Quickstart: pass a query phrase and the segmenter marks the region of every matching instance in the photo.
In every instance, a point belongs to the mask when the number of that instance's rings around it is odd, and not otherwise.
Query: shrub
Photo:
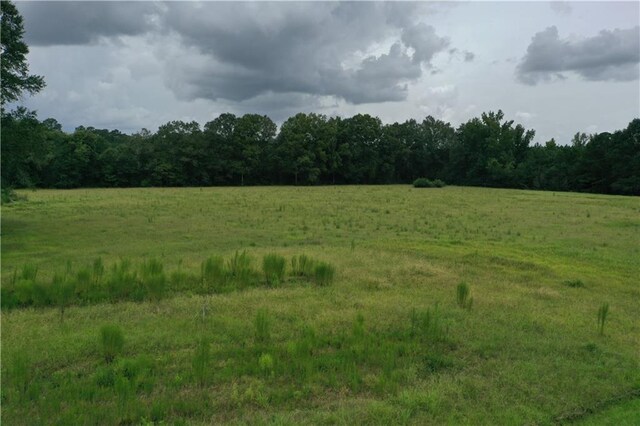
[[[219,256],[212,256],[201,263],[201,283],[204,292],[218,291],[225,285],[227,276],[224,265],[224,259]]]
[[[331,284],[334,278],[335,272],[335,268],[331,265],[325,262],[320,262],[315,266],[314,273],[314,280],[317,285],[321,286],[325,286]]]
[[[604,327],[607,317],[609,309],[609,303],[605,303],[600,306],[600,307],[598,311],[598,321],[599,331],[602,336],[604,333]]]
[[[418,178],[413,182],[413,186],[416,188],[441,188],[445,186],[446,185],[443,181],[439,179],[431,180],[424,178]]]
[[[121,328],[115,325],[104,325],[100,330],[100,338],[103,356],[106,362],[109,363],[113,361],[117,355],[121,354],[124,344],[124,338]]]
[[[263,259],[263,271],[265,275],[266,280],[268,285],[277,285],[284,281],[286,261],[284,257],[277,254],[266,254]]]
[[[468,285],[464,282],[460,282],[457,286],[456,290],[457,302],[458,306],[464,309],[471,309],[473,302],[473,298],[469,298],[470,291]]]

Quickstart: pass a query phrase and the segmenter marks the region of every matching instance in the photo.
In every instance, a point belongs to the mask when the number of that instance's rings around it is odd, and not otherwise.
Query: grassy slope
[[[128,303],[71,308],[60,326],[55,309],[2,312],[3,401],[1,418],[12,424],[41,420],[112,422],[127,416],[206,423],[211,421],[345,423],[548,423],[640,387],[640,330],[639,313],[640,202],[638,198],[475,188],[415,189],[404,186],[309,188],[239,188],[40,191],[26,193],[30,201],[2,208],[2,279],[7,280],[15,268],[27,263],[38,264],[41,277],[62,269],[68,260],[85,265],[100,255],[108,264],[120,258],[161,258],[170,271],[178,265],[195,271],[206,256],[246,249],[257,258],[271,251],[288,256],[303,253],[334,263],[339,274],[329,289],[291,284],[279,289],[257,289],[217,296],[181,295],[162,301],[160,305]],[[362,371],[363,387],[311,384],[296,392],[282,377],[257,375],[232,366],[253,343],[253,318],[261,307],[273,316],[273,345],[282,346],[299,335],[303,324],[311,325],[319,335],[332,336],[351,329],[358,314],[363,314],[366,330],[374,336],[407,327],[410,309],[427,309],[438,301],[450,329],[449,367],[425,374],[419,363],[405,371],[401,387],[376,392],[379,371]],[[153,364],[153,385],[137,394],[140,400],[136,414],[128,414],[112,389],[96,388],[94,374],[101,364],[97,341],[98,327],[107,322],[121,324],[126,336],[125,357],[148,356]],[[203,389],[191,379],[191,363],[199,335],[212,340],[211,377]],[[11,362],[25,353],[32,368],[27,395],[19,395],[12,385]],[[475,307],[469,313],[455,307],[455,286],[464,279],[470,285]],[[603,301],[611,305],[604,337],[596,333],[596,311]],[[583,280],[585,288],[569,288],[564,280]]]

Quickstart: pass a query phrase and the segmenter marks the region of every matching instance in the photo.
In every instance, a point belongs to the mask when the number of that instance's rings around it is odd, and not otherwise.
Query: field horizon
[[[640,198],[626,196],[465,187],[419,189],[406,185],[365,186],[149,188],[16,191],[28,200],[2,206],[2,298],[15,297],[16,306],[2,309],[2,420],[12,424],[118,423],[123,424],[514,424],[637,424],[640,393],[640,289],[638,285],[640,249]],[[134,282],[142,282],[155,261],[163,281],[162,293],[118,296],[117,300],[82,298],[78,290],[83,272],[97,264],[104,265],[104,286],[128,262]],[[227,278],[224,286],[204,288],[209,264],[228,268],[245,252],[252,279],[242,284]],[[50,288],[61,275],[74,286],[76,300],[60,308],[54,296],[40,303],[21,288]],[[118,327],[125,341],[113,359],[104,356],[100,338],[104,325]],[[323,282],[313,273],[295,272],[301,255],[334,271]],[[265,270],[268,258],[287,262],[275,281]]]

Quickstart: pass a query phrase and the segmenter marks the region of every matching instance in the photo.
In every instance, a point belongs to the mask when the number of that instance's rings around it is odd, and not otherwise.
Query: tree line
[[[439,179],[451,184],[460,185],[590,192],[613,194],[640,195],[640,119],[633,119],[624,130],[588,135],[578,132],[569,145],[558,145],[553,139],[543,144],[531,144],[535,132],[506,119],[502,111],[484,113],[455,128],[449,123],[428,116],[421,122],[412,119],[401,123],[383,124],[379,118],[364,114],[346,118],[300,113],[287,119],[280,128],[267,116],[251,114],[241,116],[225,113],[201,127],[197,122],[172,121],[163,125],[154,133],[145,130],[132,134],[80,126],[72,133],[66,133],[55,119],[39,120],[34,112],[19,108],[9,113],[3,113],[1,125],[3,186],[50,188],[243,185],[275,185],[380,184],[409,183],[418,178]]]

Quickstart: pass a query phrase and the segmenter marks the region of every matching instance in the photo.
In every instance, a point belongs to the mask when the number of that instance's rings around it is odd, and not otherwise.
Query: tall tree
[[[23,39],[24,32],[23,19],[14,4],[10,1],[1,0],[0,5],[0,19],[1,23],[0,48],[1,104],[3,109],[6,102],[17,101],[24,91],[34,94],[45,88],[44,77],[35,75],[30,75],[26,59],[29,49]]]

